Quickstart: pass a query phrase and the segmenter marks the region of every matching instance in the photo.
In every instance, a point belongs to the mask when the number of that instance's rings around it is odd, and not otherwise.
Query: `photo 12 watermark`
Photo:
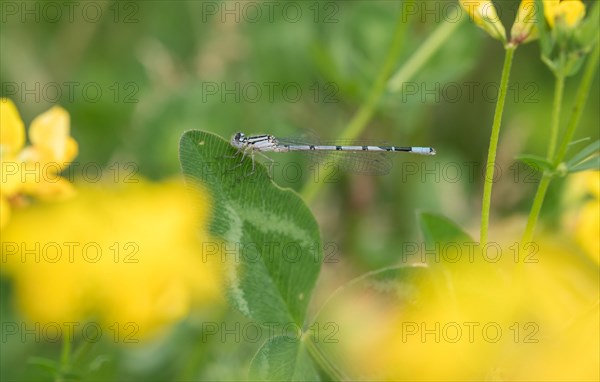
[[[424,242],[402,242],[400,258],[401,263],[413,263],[415,262],[433,264],[446,263],[472,263],[481,262],[494,264],[502,261],[507,261],[515,263],[535,264],[540,262],[539,253],[540,249],[538,244],[534,242],[522,243],[516,242],[507,244],[503,244],[491,241],[481,246],[478,242],[473,242],[466,241],[462,242],[450,242],[429,244]]]
[[[74,23],[78,22],[91,23],[98,23],[106,20],[114,23],[131,24],[139,22],[140,10],[140,2],[130,1],[16,1],[4,1],[0,3],[0,22],[5,23],[11,22],[30,23]]]
[[[309,102],[326,104],[339,102],[339,85],[334,82],[314,82],[311,84],[304,84],[297,82],[281,82],[277,81],[249,82],[223,82],[205,81],[200,84],[201,95],[200,100],[203,103],[215,102],[226,103],[252,103],[265,102],[269,103],[282,102],[288,103]]]
[[[292,24],[303,22],[307,22],[327,24],[334,24],[339,22],[340,12],[340,7],[338,3],[331,1],[203,1],[201,4],[201,14],[200,19],[202,23],[214,22],[227,23],[245,23],[249,24],[262,23],[271,23],[280,22]]]
[[[2,265],[11,262],[36,264],[45,263],[53,264],[58,263],[81,263],[94,264],[104,260],[116,263],[127,264],[136,264],[140,262],[139,254],[140,250],[139,244],[134,241],[102,243],[95,241],[80,242],[80,241],[19,242],[13,241],[2,241]]]
[[[447,104],[464,103],[473,104],[479,102],[492,104],[496,104],[499,94],[500,84],[496,82],[486,82],[484,83],[475,81],[463,82],[419,82],[407,81],[402,83],[399,93],[401,103],[407,103],[416,102],[426,104]],[[538,83],[530,81],[525,83],[515,82],[511,83],[508,87],[506,97],[508,102],[528,104],[535,104],[540,103],[538,96],[540,92],[540,87]]]
[[[231,341],[237,343],[243,342],[252,343],[263,343],[278,338],[283,338],[283,341],[290,343],[298,343],[308,336],[316,343],[339,343],[338,339],[339,325],[333,321],[323,322],[316,321],[304,329],[295,322],[289,322],[285,323],[277,322],[257,322],[251,321],[246,323],[234,322],[203,322],[201,326],[202,333],[201,340],[204,343],[212,341],[227,342]]]
[[[108,102],[126,104],[135,104],[139,102],[138,95],[140,91],[140,87],[135,81],[102,83],[97,81],[91,81],[83,82],[79,81],[47,82],[34,81],[30,82],[24,82],[7,81],[1,83],[1,93],[3,98],[10,98],[25,103],[38,103],[42,102],[49,103],[91,103]]]
[[[307,262],[320,263],[329,263],[333,264],[341,261],[341,249],[339,244],[332,242],[322,243],[318,242],[304,243],[293,241],[284,242],[280,241],[274,242],[244,242],[206,241],[202,243],[202,259],[203,263],[217,261],[221,263],[238,263],[242,262],[247,263],[270,262],[278,261],[290,264],[294,264]]]
[[[433,157],[416,160],[407,159],[408,153],[367,154],[363,153],[338,153],[329,158],[326,153],[300,152],[302,160],[285,160],[280,158],[298,154],[292,153],[267,153],[262,155],[224,154],[222,160],[208,161],[199,164],[199,178],[204,182],[237,182],[252,183],[261,182],[266,177],[291,184],[304,184],[308,182],[332,184],[342,182],[348,175],[369,176],[385,176],[395,171],[399,172],[397,181],[403,184],[429,184],[454,183],[477,184],[482,183],[486,176],[486,162],[468,161],[446,161]],[[516,160],[508,165],[494,164],[493,183],[506,181],[517,184],[537,184],[543,172],[542,168],[534,164],[525,164]],[[255,162],[254,169],[242,167],[243,160],[249,158]],[[267,171],[259,171],[255,168],[260,164]],[[301,144],[311,145],[310,140]]]
[[[5,344],[12,341],[17,341],[23,343],[57,343],[62,341],[65,337],[71,339],[80,339],[85,342],[92,343],[96,343],[103,340],[115,343],[128,344],[133,344],[139,342],[138,334],[140,329],[136,322],[114,322],[107,325],[102,325],[96,322],[57,321],[47,322],[5,321],[2,324],[2,343]]]
[[[105,165],[95,162],[80,162],[76,161],[70,162],[27,162],[3,161],[1,165],[1,179],[3,183],[15,182],[22,183],[56,183],[65,179],[72,183],[76,181],[87,183],[97,183],[99,182],[120,184],[135,183],[139,183],[140,179],[138,178],[139,170],[138,164],[134,162],[116,162]]]
[[[499,342],[503,339],[517,343],[534,344],[539,343],[539,324],[535,322],[514,322],[507,325],[492,321],[479,322],[475,321],[468,321],[458,322],[454,321],[442,322],[439,321],[429,322],[406,321],[401,323],[402,337],[402,343],[416,342],[421,343],[480,343],[494,344]]]

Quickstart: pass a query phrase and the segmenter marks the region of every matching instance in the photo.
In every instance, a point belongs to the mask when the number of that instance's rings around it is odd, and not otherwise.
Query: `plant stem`
[[[552,122],[551,129],[550,140],[548,148],[547,159],[551,162],[553,159],[555,154],[558,137],[558,133],[560,124],[560,116],[561,112],[564,89],[565,78],[562,73],[557,73],[555,81],[555,89],[553,105]]]
[[[588,98],[590,89],[597,69],[599,57],[599,45],[597,44],[592,54],[589,58],[576,96],[575,103],[568,125],[560,146],[552,162],[556,170],[564,159],[569,145],[573,138],[576,129],[581,119],[582,113]],[[522,243],[527,243],[532,241],[536,224],[539,217],[545,196],[552,179],[552,174],[545,173],[542,178],[537,190],[522,239]]]
[[[388,90],[393,93],[402,89],[402,85],[414,76],[418,71],[445,42],[454,32],[464,18],[461,18],[460,21],[454,22],[446,22],[441,24],[420,47],[391,78],[388,83]]]
[[[336,381],[349,381],[349,378],[344,375],[343,374],[328,358],[323,352],[313,341],[311,337],[305,337],[305,343],[307,348],[312,358],[327,375],[331,380]]]
[[[556,167],[563,161],[569,146],[573,138],[576,129],[580,122],[582,113],[588,98],[591,86],[593,82],[598,66],[600,51],[600,45],[596,43],[596,46],[589,58],[575,99],[575,103],[573,107],[572,114],[570,119],[564,136],[553,163]]]
[[[531,210],[528,219],[525,231],[522,239],[522,243],[527,243],[531,242],[533,238],[533,234],[545,196],[550,184],[552,179],[552,175],[548,173],[544,173],[541,180],[535,195]]]
[[[67,334],[62,336],[62,343],[61,358],[60,356],[61,362],[60,361],[61,365],[62,368],[66,368],[69,364],[70,360],[71,346],[71,339],[69,334]]]
[[[404,14],[401,12],[396,23],[396,28],[392,40],[391,46],[385,61],[378,74],[377,78],[366,99],[352,119],[346,126],[339,139],[355,139],[361,132],[371,118],[378,102],[386,88],[386,82],[399,58],[403,45],[407,27]],[[311,202],[323,183],[314,181],[307,183],[301,193],[307,203]]]
[[[510,73],[515,50],[517,46],[509,43],[506,47],[506,51],[497,103],[493,123],[487,160],[486,171],[484,182],[484,188],[482,204],[480,239],[480,245],[485,245],[487,241],[491,201],[496,155],[502,118],[507,92]]]
[[[345,128],[340,136],[341,139],[356,139],[360,134],[372,116],[378,103],[386,88],[387,81],[391,74],[402,52],[408,24],[401,13],[398,18],[391,46],[385,61],[377,76],[376,80],[370,91],[366,101]]]
[[[62,342],[62,346],[60,358],[60,368],[55,376],[55,381],[60,382],[64,380],[64,375],[68,370],[70,366],[70,360],[72,344],[72,339],[70,335],[70,331],[63,331]]]
[[[407,21],[402,19],[406,16],[400,13],[397,21],[396,28],[390,49],[384,63],[379,72],[376,80],[366,100],[343,130],[340,139],[350,140],[355,139],[360,135],[373,115],[376,107],[386,89],[396,90],[401,87],[402,83],[410,79],[444,43],[453,33],[462,22],[451,22],[442,23],[401,68],[397,71],[392,80],[388,81],[402,51],[405,34],[407,27]],[[304,188],[301,193],[304,199],[308,203],[315,197],[317,192],[322,186],[322,182],[309,182]]]

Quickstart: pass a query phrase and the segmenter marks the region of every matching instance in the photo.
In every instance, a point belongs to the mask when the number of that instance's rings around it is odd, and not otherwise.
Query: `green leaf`
[[[586,169],[595,168],[595,163],[594,159],[599,155],[600,145],[600,140],[598,140],[585,147],[571,158],[566,164],[568,172],[582,171]],[[587,166],[583,164],[588,163]],[[592,162],[591,164],[587,162]],[[579,166],[583,166],[582,168]]]
[[[589,51],[598,41],[598,33],[599,25],[598,21],[600,18],[600,5],[596,2],[592,5],[593,9],[589,11],[587,16],[579,27],[576,32],[577,33],[576,38],[580,46],[584,47],[584,49]]]
[[[231,261],[230,286],[231,300],[244,314],[260,323],[270,322],[303,324],[307,305],[319,273],[322,257],[322,248],[318,225],[311,213],[299,196],[293,190],[280,188],[271,181],[264,166],[256,161],[254,174],[251,158],[245,158],[239,167],[240,159],[227,157],[236,155],[236,150],[225,140],[215,135],[201,131],[188,131],[182,136],[180,144],[180,159],[183,172],[190,185],[201,184],[207,189],[212,198],[214,215],[210,227],[211,233],[238,247],[239,261]]]
[[[417,216],[424,237],[426,249],[429,254],[426,259],[434,277],[430,277],[430,282],[436,291],[436,295],[440,298],[440,303],[448,303],[455,308],[456,300],[455,291],[458,284],[455,280],[464,279],[465,273],[472,269],[474,264],[468,253],[480,244],[475,241],[455,223],[444,216],[421,212]],[[434,250],[435,256],[431,255]]]
[[[27,361],[28,364],[31,364],[39,367],[42,369],[44,369],[53,373],[58,371],[60,367],[58,363],[54,360],[42,357],[30,357]]]
[[[88,368],[89,372],[92,372],[97,371],[106,363],[110,361],[110,357],[106,355],[99,355],[96,357],[89,363]]]
[[[547,172],[553,171],[553,164],[545,158],[535,155],[525,154],[515,156],[515,160],[521,161],[534,170],[539,172],[540,171]]]
[[[30,357],[27,361],[28,364],[34,365],[40,368],[49,372],[55,376],[57,380],[70,381],[77,381],[83,379],[82,375],[78,372],[61,368],[61,365],[56,361],[43,357],[35,357]]]
[[[442,245],[448,243],[452,243],[456,242],[460,243],[469,242],[473,242],[473,239],[457,225],[449,219],[443,216],[424,212],[418,213],[418,219],[426,244],[432,246],[437,244]]]
[[[466,246],[473,248],[479,244],[475,241],[456,224],[444,216],[422,212],[417,215],[425,243],[426,252],[429,252],[425,259],[433,272],[440,272],[440,280],[434,278],[432,282],[436,287],[439,293],[443,293],[448,290],[448,286],[453,284],[453,278],[460,275],[460,269],[463,264],[472,265],[469,261],[469,257],[466,251]]]
[[[573,167],[568,170],[569,173],[579,172],[589,170],[600,170],[600,157],[596,157],[592,158]]]
[[[259,350],[252,361],[250,368],[249,377],[250,380],[286,381],[320,381],[319,375],[313,364],[304,342],[297,338],[292,338],[285,336],[277,336],[267,341]]]
[[[566,76],[572,76],[578,73],[586,59],[588,52],[583,52],[579,49],[578,51],[572,52],[568,54],[566,62],[564,65],[564,68]]]
[[[206,192],[212,204],[212,216],[209,229],[212,235],[225,241],[226,246],[228,287],[230,302],[258,325],[294,325],[301,329],[306,319],[306,311],[322,262],[322,246],[318,226],[309,209],[294,191],[280,188],[271,181],[264,166],[247,157],[240,161],[241,155],[234,158],[237,152],[227,141],[214,134],[195,130],[184,133],[180,142],[180,160],[183,173],[189,186],[195,190],[201,204],[206,205]],[[303,375],[307,367],[295,368],[298,357],[304,359],[300,348],[285,344],[280,339],[267,344],[257,361],[259,375],[274,379],[284,376],[289,378]],[[273,366],[264,368],[265,364]]]

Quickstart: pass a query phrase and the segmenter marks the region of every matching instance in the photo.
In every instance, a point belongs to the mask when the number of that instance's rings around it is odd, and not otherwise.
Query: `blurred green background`
[[[323,139],[335,139],[365,100],[387,55],[402,3],[398,1],[363,1],[281,2],[236,2],[166,1],[92,1],[73,4],[72,12],[62,3],[4,1],[2,5],[0,72],[2,96],[14,100],[26,124],[53,104],[60,104],[71,113],[71,132],[80,145],[79,163],[95,162],[106,168],[115,162],[135,162],[142,177],[157,180],[179,175],[178,141],[184,130],[203,129],[228,138],[237,131],[298,137],[309,130]],[[343,283],[347,278],[387,265],[397,263],[402,242],[419,241],[414,211],[422,209],[444,214],[472,232],[477,232],[484,165],[503,57],[503,47],[469,22],[465,21],[411,81],[417,93],[385,93],[362,138],[401,145],[434,146],[439,154],[433,158],[396,157],[393,172],[383,178],[342,174],[339,181],[324,185],[311,207],[322,227],[323,242],[336,244],[335,263],[325,264],[321,282],[323,291]],[[515,164],[513,157],[521,153],[544,155],[547,144],[553,88],[552,75],[539,58],[539,46],[535,42],[517,49],[500,142],[499,163],[502,174],[494,191],[492,226],[506,217],[518,217],[528,212],[536,185],[524,179],[531,173],[524,165]],[[171,335],[141,349],[121,349],[105,343],[94,349],[94,354],[109,354],[109,361],[92,374],[94,380],[126,380],[243,379],[248,362],[259,344],[218,340],[199,342],[198,316],[178,326]],[[449,1],[416,1],[416,15],[407,15],[408,30],[398,68],[418,49],[456,3]],[[58,355],[59,344],[25,343],[3,345],[2,373],[5,380],[48,378],[42,370],[23,366],[29,355]],[[598,139],[598,82],[597,78],[577,136]],[[275,171],[276,182],[300,191],[305,183],[313,181],[308,162],[302,162],[303,178],[294,181]],[[552,187],[541,218],[554,215],[559,207],[560,181]],[[512,25],[518,1],[496,2],[505,26]],[[567,82],[563,117],[567,121],[578,75]],[[3,282],[3,318],[11,314],[10,283]],[[230,311],[221,314],[231,323],[245,320],[238,314]],[[277,155],[273,158],[283,164],[301,159],[296,156]],[[419,170],[414,174],[406,170],[415,164]],[[467,174],[474,167],[474,178]]]

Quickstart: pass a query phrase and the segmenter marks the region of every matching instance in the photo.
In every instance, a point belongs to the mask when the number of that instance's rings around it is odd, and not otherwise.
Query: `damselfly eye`
[[[245,135],[243,133],[239,132],[235,134],[234,139],[236,141],[242,141],[245,137]]]

